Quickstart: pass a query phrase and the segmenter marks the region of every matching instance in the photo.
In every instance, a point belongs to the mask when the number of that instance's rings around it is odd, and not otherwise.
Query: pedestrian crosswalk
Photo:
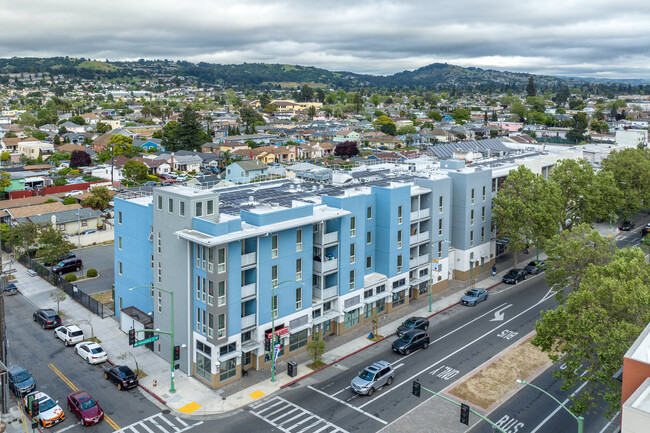
[[[181,433],[189,430],[196,426],[203,424],[203,422],[189,423],[178,417],[172,416],[167,416],[161,412],[115,431],[115,433]]]
[[[286,433],[347,433],[346,431],[318,416],[280,397],[276,397],[267,401],[264,401],[252,406],[251,413],[282,431]]]

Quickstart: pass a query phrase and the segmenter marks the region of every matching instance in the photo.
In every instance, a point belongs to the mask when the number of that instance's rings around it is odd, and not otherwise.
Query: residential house
[[[343,129],[345,130],[336,131],[334,138],[334,142],[355,141],[355,142],[359,140],[360,136],[360,135],[357,131],[350,129]]]
[[[148,139],[133,139],[133,147],[139,147],[148,152],[156,151],[160,151],[164,152],[166,150],[162,147],[161,143],[162,139],[156,139],[150,138]]]
[[[95,125],[101,121],[101,117],[94,113],[84,113],[81,117],[83,118],[86,123],[87,124],[91,125]]]
[[[246,183],[266,175],[268,168],[267,164],[255,159],[248,161],[238,161],[231,164],[226,167],[226,180],[236,183]]]
[[[59,125],[59,127],[63,127],[69,132],[84,133],[86,129],[84,125],[79,125],[75,123],[68,121],[65,122]]]
[[[29,139],[22,140],[18,142],[17,151],[19,154],[24,155],[28,157],[36,160],[39,156],[46,160],[54,151],[54,145],[50,143],[40,141],[36,139],[30,137]]]
[[[73,210],[81,209],[81,205],[77,203],[68,205],[64,205],[63,203],[56,201],[58,202],[39,204],[28,206],[18,207],[5,209],[9,215],[9,219],[12,224],[14,220],[21,218],[31,217],[36,215],[49,214],[56,212],[75,209]]]
[[[37,224],[51,224],[56,227],[64,234],[71,235],[75,235],[79,234],[85,230],[96,229],[102,225],[102,211],[89,208],[80,207],[71,209],[69,208],[76,205],[68,205],[66,210],[54,211],[40,214],[32,215],[16,218],[16,223],[31,222]]]
[[[187,155],[171,153],[166,153],[159,155],[156,159],[164,160],[170,164],[172,170],[182,172],[200,172],[201,170],[203,160],[201,158],[198,154]]]

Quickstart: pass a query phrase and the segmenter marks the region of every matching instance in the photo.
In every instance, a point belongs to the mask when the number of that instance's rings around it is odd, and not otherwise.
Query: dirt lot
[[[461,381],[447,392],[467,402],[472,406],[481,408],[486,411],[494,404],[498,402],[514,388],[518,386],[516,379],[526,379],[542,368],[550,366],[551,362],[546,355],[529,342],[534,336],[530,337],[508,350],[501,356],[477,370],[470,376]]]

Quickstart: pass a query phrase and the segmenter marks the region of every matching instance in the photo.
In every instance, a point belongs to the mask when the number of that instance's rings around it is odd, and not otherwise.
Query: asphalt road
[[[81,248],[73,251],[77,256],[82,259],[84,266],[82,272],[84,276],[88,269],[94,268],[98,271],[99,277],[93,279],[83,280],[77,282],[78,287],[88,294],[91,294],[111,289],[114,282],[114,244],[100,245]]]

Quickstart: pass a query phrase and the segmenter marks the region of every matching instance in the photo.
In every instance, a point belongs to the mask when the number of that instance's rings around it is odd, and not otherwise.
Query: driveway
[[[100,245],[81,248],[73,251],[77,256],[83,260],[83,275],[91,268],[97,269],[99,277],[94,279],[78,281],[77,283],[78,287],[88,294],[91,294],[111,289],[114,282],[114,244]]]

